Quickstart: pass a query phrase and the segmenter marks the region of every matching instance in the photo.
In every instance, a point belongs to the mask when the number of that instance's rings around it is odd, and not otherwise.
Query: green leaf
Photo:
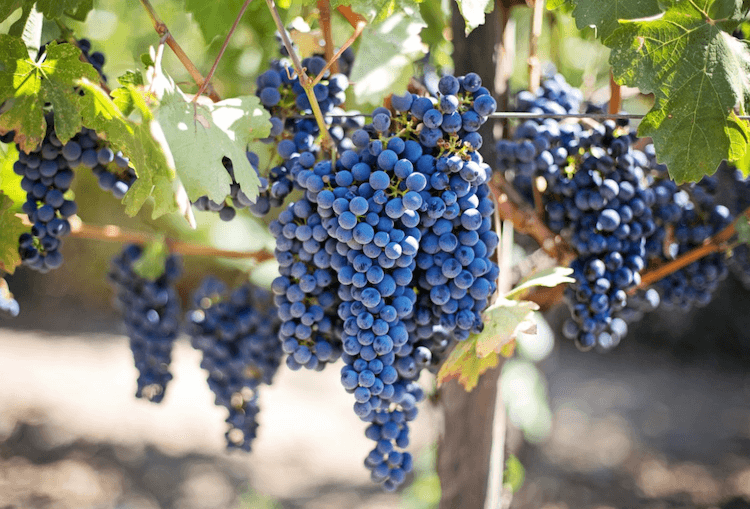
[[[148,242],[144,248],[141,255],[133,265],[134,272],[139,276],[147,280],[153,281],[157,279],[164,273],[166,260],[169,256],[169,250],[166,244],[163,240]]]
[[[722,159],[737,160],[745,154],[750,133],[747,123],[736,118],[731,111],[738,103],[741,111],[746,111],[745,99],[750,96],[750,82],[746,79],[750,71],[750,54],[746,44],[728,34],[740,23],[741,4],[734,2],[719,2],[713,0],[675,2],[660,18],[646,21],[625,22],[604,43],[612,48],[610,59],[615,77],[619,83],[640,88],[644,93],[653,92],[655,96],[654,106],[640,124],[639,135],[652,137],[659,162],[666,164],[670,174],[678,183],[700,180],[704,175],[714,173]],[[724,19],[711,20],[707,13],[719,12]]]
[[[477,384],[480,376],[488,370],[498,365],[499,361],[499,355],[494,352],[487,356],[482,358],[478,357],[476,353],[476,342],[474,338],[469,338],[458,343],[441,367],[437,375],[437,383],[438,387],[447,381],[455,378],[469,393]]]
[[[54,19],[59,18],[66,14],[79,21],[84,21],[88,13],[93,7],[93,0],[0,0],[0,23],[8,18],[16,9],[21,8],[26,9],[36,3],[37,10],[42,13],[49,19]]]
[[[540,308],[535,302],[499,299],[496,303],[486,309],[484,313],[484,328],[481,333],[474,335],[476,342],[476,354],[480,357],[484,357],[498,351],[504,346],[514,340],[518,332],[524,332],[533,333],[537,329],[533,320],[533,311]]]
[[[530,288],[537,286],[554,287],[560,284],[576,282],[569,276],[573,273],[573,269],[565,267],[554,267],[540,271],[529,276],[526,280],[509,292],[505,297],[509,299],[522,293]]]
[[[39,63],[32,61],[22,40],[0,33],[0,63],[4,64],[0,74],[0,103],[8,99],[12,100],[11,107],[0,116],[0,133],[4,133],[12,130],[16,131],[15,140],[25,152],[29,152],[41,143],[47,129],[43,107],[46,102],[51,103],[54,113],[55,131],[59,139],[65,143],[81,130],[81,97],[75,89],[77,80],[83,77],[94,81],[98,80],[98,73],[91,65],[80,61],[81,50],[70,44],[59,44],[52,42],[47,46],[45,59]]]
[[[424,53],[423,46],[419,33],[425,25],[421,18],[398,13],[392,16],[385,22],[378,25],[369,25],[364,31],[351,74],[350,81],[354,83],[354,93],[360,103],[380,104],[387,94],[404,92],[413,72],[413,62],[422,57]]]
[[[21,0],[0,0],[0,22],[1,22],[8,18],[17,9],[22,7],[23,3]]]
[[[250,141],[268,136],[270,129],[269,113],[261,106],[257,96],[245,96],[208,104],[190,102],[178,91],[165,93],[158,112],[158,119],[174,159],[177,173],[192,201],[206,194],[211,200],[222,202],[230,192],[231,178],[221,161],[225,156],[232,160],[235,180],[252,201],[258,196],[259,178],[246,157],[246,146]]]
[[[76,8],[66,10],[65,14],[75,20],[81,22],[85,22],[88,14],[93,9],[94,5],[94,0],[79,0]]]
[[[197,23],[207,42],[209,43],[215,38],[221,36],[225,36],[227,30],[233,23],[243,4],[243,0],[225,0],[221,2],[216,1],[194,0],[185,0],[185,10],[193,14],[193,18]]]
[[[465,22],[465,35],[468,35],[477,27],[485,23],[485,14],[492,12],[494,5],[494,0],[456,0],[460,12]]]
[[[503,473],[503,484],[505,488],[513,493],[517,492],[523,485],[525,478],[525,470],[519,459],[511,453],[506,460],[505,469]]]
[[[737,219],[735,226],[738,236],[738,240],[743,243],[750,245],[750,224],[748,220],[747,216],[743,215]]]
[[[20,235],[28,229],[14,213],[13,201],[0,190],[0,269],[12,274],[17,266],[21,264],[21,260],[18,250],[18,240]]]
[[[173,196],[170,200],[159,204],[154,208],[153,217],[157,217],[162,213],[175,211],[177,207],[171,189],[171,182],[175,176],[173,168],[161,144],[155,137],[159,131],[152,114],[140,92],[130,84],[119,94],[130,93],[129,101],[142,120],[138,122],[126,118],[113,101],[101,88],[87,80],[82,80],[78,85],[87,92],[83,97],[84,111],[84,124],[106,138],[115,150],[120,150],[129,158],[138,178],[123,199],[126,214],[135,216],[150,196],[159,196],[162,200],[166,196]]]
[[[134,71],[128,71],[117,79],[120,85],[125,86],[129,84],[136,86],[140,86],[144,85],[144,79],[142,74],[139,70]]]
[[[578,30],[591,26],[596,27],[598,37],[604,39],[610,36],[619,26],[619,20],[630,20],[649,17],[658,14],[663,10],[660,6],[660,0],[554,0],[548,3],[548,8],[553,9],[568,3],[574,5],[573,13]]]
[[[16,174],[13,170],[14,163],[18,160],[18,152],[14,144],[6,144],[0,143],[0,188],[14,203],[13,211],[17,213],[21,212],[21,204],[26,201],[26,193],[21,187],[21,181],[23,177]]]

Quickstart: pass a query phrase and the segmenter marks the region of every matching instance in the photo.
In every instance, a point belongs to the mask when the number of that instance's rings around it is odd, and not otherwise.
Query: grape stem
[[[640,289],[644,289],[667,276],[710,254],[727,251],[732,246],[728,243],[737,232],[736,227],[737,222],[746,218],[750,218],[750,207],[745,210],[728,226],[723,230],[707,240],[700,246],[691,250],[671,261],[655,266],[651,267],[642,275],[640,285],[630,291],[631,294]]]
[[[238,24],[252,0],[245,0],[227,35],[213,64],[209,72],[192,101],[192,102],[196,102],[210,84],[210,82],[227,47],[230,39],[236,29]]]
[[[331,162],[335,164],[336,148],[335,144],[331,138],[324,118],[318,102],[313,92],[314,82],[306,73],[298,56],[295,51],[284,27],[277,9],[274,0],[265,0],[268,6],[278,30],[285,48],[287,52],[292,60],[295,71],[298,76],[300,84],[304,89],[310,103],[312,111],[321,134],[322,142],[322,146],[331,153]]]
[[[69,219],[71,226],[70,237],[84,239],[123,243],[134,243],[143,244],[153,241],[164,240],[171,252],[177,253],[188,256],[204,256],[237,259],[253,259],[258,262],[274,259],[274,254],[266,250],[247,252],[218,249],[210,246],[168,238],[164,238],[160,235],[124,229],[114,225],[94,225],[83,223],[78,216],[74,216]],[[23,221],[24,225],[31,226],[27,216],[23,214],[16,214]]]
[[[200,72],[174,38],[165,23],[161,20],[151,4],[149,0],[140,0],[151,20],[157,33],[161,37],[166,37],[166,43],[172,50],[199,87],[203,87],[206,82]],[[207,84],[205,90],[210,98],[215,102],[222,100],[211,85]]]

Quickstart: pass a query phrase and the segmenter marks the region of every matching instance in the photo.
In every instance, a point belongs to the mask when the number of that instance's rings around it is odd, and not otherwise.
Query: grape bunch
[[[163,274],[154,280],[144,279],[135,272],[134,265],[142,256],[143,250],[141,246],[133,244],[125,247],[121,253],[112,259],[108,278],[116,294],[115,304],[121,313],[130,341],[130,345],[139,374],[137,381],[136,397],[145,398],[157,404],[162,401],[167,383],[172,379],[169,369],[172,347],[179,331],[180,317],[180,301],[174,285],[181,272],[181,258],[175,255],[169,256],[165,263]]]
[[[0,317],[5,318],[14,318],[18,316],[20,312],[20,307],[17,301],[13,296],[9,289],[7,282],[4,278],[0,278]]]
[[[563,334],[585,350],[597,346],[605,350],[616,346],[627,332],[627,324],[661,305],[684,310],[708,304],[719,281],[727,276],[727,267],[722,254],[711,254],[667,276],[648,289],[633,292],[641,283],[641,274],[647,265],[667,262],[697,247],[731,223],[734,214],[717,202],[718,179],[706,176],[701,182],[678,186],[668,177],[665,166],[657,163],[652,144],[641,150],[633,148],[636,138],[625,129],[627,123],[608,120],[594,128],[547,119],[525,121],[516,129],[513,140],[502,140],[496,144],[499,169],[531,205],[541,199],[550,229],[563,235],[578,255],[571,265],[575,282],[564,291],[573,316],[563,325]],[[580,94],[570,92],[570,87],[558,78],[547,78],[537,94],[519,93],[518,105],[521,110],[542,113],[570,113],[580,108]]]
[[[281,275],[272,285],[282,324],[280,333],[289,368],[321,369],[340,355],[344,362],[340,377],[345,390],[354,396],[354,412],[369,425],[365,435],[376,443],[365,462],[374,480],[389,490],[397,489],[413,466],[410,454],[402,450],[409,444],[409,424],[417,415],[417,405],[425,396],[416,382],[421,370],[438,361],[453,341],[459,341],[482,329],[482,313],[495,289],[497,266],[491,261],[498,240],[490,222],[494,207],[487,184],[491,172],[477,151],[483,141],[476,131],[497,106],[475,73],[462,77],[445,76],[440,82],[440,97],[422,97],[408,93],[390,98],[393,110],[376,108],[371,123],[351,133],[352,148],[341,151],[335,165],[328,159],[315,157],[318,150],[286,140],[279,142],[279,154],[287,160],[288,175],[305,194],[281,212],[270,228],[277,241],[275,252]]]
[[[63,145],[55,134],[53,118],[51,114],[47,114],[46,119],[48,127],[42,144],[28,154],[19,149],[19,159],[13,164],[13,170],[17,175],[22,176],[21,187],[27,194],[22,209],[32,224],[30,233],[23,233],[19,238],[19,251],[23,264],[37,271],[44,272],[60,267],[63,261],[60,250],[62,239],[70,233],[71,229],[68,218],[77,212],[76,202],[65,198],[65,194],[70,188],[74,175],[72,168],[76,166],[80,157],[80,145],[73,141]]]
[[[649,176],[655,199],[654,214],[658,229],[646,243],[647,253],[652,261],[661,262],[675,258],[701,245],[706,240],[728,226],[733,220],[733,214],[726,206],[716,203],[719,180],[718,176],[706,176],[701,181],[678,186],[667,176],[665,167],[656,163],[653,147],[649,146],[646,152],[652,170]],[[658,281],[655,285],[661,296],[662,305],[667,308],[688,311],[693,307],[703,307],[709,304],[719,282],[728,276],[728,267],[723,253],[713,253],[698,260]]]
[[[192,345],[203,353],[201,367],[208,372],[208,384],[215,395],[215,403],[228,409],[229,415],[226,421],[229,426],[226,437],[228,447],[250,451],[257,430],[258,388],[261,383],[270,384],[283,355],[279,338],[280,321],[274,311],[272,297],[268,291],[245,284],[229,292],[225,284],[217,279],[210,277],[204,280],[193,295],[193,309],[188,313],[189,329],[192,339]]]

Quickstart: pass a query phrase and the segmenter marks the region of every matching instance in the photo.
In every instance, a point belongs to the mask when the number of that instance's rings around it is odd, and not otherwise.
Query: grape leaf
[[[227,28],[231,26],[240,10],[243,4],[243,0],[225,0],[221,2],[217,1],[193,0],[186,0],[185,5],[185,10],[193,14],[193,18],[197,23],[207,42],[209,43],[215,38],[219,36],[226,35]]]
[[[644,92],[654,92],[655,104],[639,126],[639,136],[652,136],[659,161],[666,164],[670,174],[678,183],[700,180],[704,175],[714,173],[722,159],[738,160],[745,154],[750,134],[747,123],[738,119],[731,110],[738,104],[742,112],[746,111],[746,100],[750,95],[750,82],[746,79],[750,70],[750,54],[746,44],[729,35],[742,19],[742,5],[738,1],[695,0],[674,3],[660,18],[642,21],[624,22],[604,43],[611,48],[610,62],[616,79],[619,83],[640,88]]]
[[[153,217],[157,217],[162,213],[171,212],[177,209],[171,189],[171,182],[174,178],[174,170],[162,146],[152,133],[153,115],[140,92],[131,85],[126,86],[118,94],[129,93],[132,106],[140,114],[141,122],[136,122],[125,117],[110,97],[98,86],[87,80],[81,80],[78,85],[86,91],[83,97],[84,124],[106,138],[116,150],[120,150],[128,157],[138,177],[123,199],[126,214],[135,216],[148,198],[153,195],[161,197],[172,196],[171,201],[164,203],[160,203],[154,208]]]
[[[15,163],[18,159],[18,151],[15,144],[6,144],[0,143],[0,188],[14,203],[14,212],[21,213],[21,204],[26,201],[26,193],[21,187],[21,182],[23,177],[15,173],[13,169]]]
[[[510,298],[521,294],[527,290],[535,286],[554,287],[560,284],[576,282],[573,278],[569,277],[574,270],[566,267],[554,267],[545,269],[533,274],[520,284],[508,293],[505,297]]]
[[[359,102],[374,104],[380,104],[385,96],[391,93],[400,93],[404,92],[413,72],[412,63],[424,55],[423,45],[419,33],[425,25],[421,18],[398,13],[378,25],[368,25],[364,30],[351,74],[350,81],[354,83],[354,92]]]
[[[49,19],[54,19],[59,18],[66,14],[79,21],[84,21],[89,11],[93,9],[93,0],[0,0],[0,22],[4,21],[17,9],[21,7],[25,9],[35,4],[38,11],[42,13]]]
[[[18,249],[18,240],[20,235],[28,229],[14,213],[13,201],[0,190],[0,269],[12,274],[21,261]]]
[[[169,250],[162,238],[161,240],[149,242],[145,245],[141,255],[133,265],[134,272],[139,276],[147,280],[153,281],[157,279],[164,273],[166,260],[169,256]]]
[[[98,73],[91,65],[80,61],[81,50],[70,44],[59,44],[52,42],[47,46],[45,58],[39,63],[32,61],[22,40],[0,33],[0,63],[4,64],[4,68],[0,71],[0,103],[8,99],[12,100],[11,107],[0,116],[0,134],[15,130],[15,140],[25,152],[29,152],[41,143],[47,129],[43,108],[45,103],[51,103],[54,113],[55,131],[59,139],[65,143],[81,130],[81,97],[75,89],[76,81],[82,77],[98,81]]]
[[[221,204],[230,192],[231,178],[221,162],[224,156],[232,160],[235,180],[250,199],[254,200],[258,196],[259,178],[247,159],[245,149],[250,141],[268,136],[270,129],[269,115],[256,96],[245,96],[208,104],[191,102],[178,90],[164,94],[157,115],[175,162],[177,173],[187,192],[190,199],[194,201],[204,195]]]
[[[476,353],[476,341],[471,338],[458,343],[441,367],[437,375],[437,383],[438,387],[452,379],[456,379],[468,393],[477,385],[480,376],[488,370],[498,365],[499,361],[499,355],[493,352],[482,358],[478,357]]]
[[[518,332],[535,332],[535,325],[533,321],[533,311],[540,308],[535,302],[498,299],[498,301],[484,311],[484,330],[468,339],[476,342],[476,356],[484,357],[498,351],[505,345],[514,340]]]
[[[660,0],[553,0],[547,4],[548,9],[554,9],[567,4],[574,6],[573,13],[578,30],[591,26],[596,27],[597,36],[603,40],[619,27],[619,20],[629,20],[648,17],[658,14],[663,10],[660,5]]]
[[[494,1],[490,0],[456,0],[460,12],[465,22],[465,35],[468,35],[477,27],[485,23],[485,14],[492,12],[494,5]]]

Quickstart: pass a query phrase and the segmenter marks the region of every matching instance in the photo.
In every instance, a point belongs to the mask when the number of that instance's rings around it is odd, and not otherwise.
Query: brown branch
[[[338,66],[336,61],[334,61],[334,44],[332,34],[330,0],[318,0],[317,5],[319,13],[319,21],[323,32],[325,43],[325,58],[326,62],[331,64],[331,71],[334,73],[338,71]]]
[[[621,86],[614,81],[614,76],[612,71],[610,71],[610,97],[608,109],[608,114],[618,114],[621,108],[622,97],[621,90]]]
[[[495,173],[494,178],[500,182],[500,186],[491,181],[489,185],[497,197],[496,203],[499,216],[504,220],[511,220],[518,231],[532,237],[546,253],[557,260],[562,265],[566,266],[577,256],[563,239],[548,228],[534,210],[523,204],[523,199],[507,182],[499,173]]]
[[[541,65],[538,56],[538,44],[542,31],[544,15],[544,0],[535,0],[532,13],[532,28],[529,35],[529,56],[528,61],[529,83],[529,91],[534,92],[539,88],[541,80]]]
[[[643,289],[671,274],[710,254],[726,251],[729,247],[729,242],[733,236],[737,233],[736,226],[737,222],[746,218],[750,218],[750,207],[741,214],[728,226],[723,230],[707,240],[700,246],[680,256],[673,260],[653,267],[649,267],[642,275],[640,285],[628,292],[632,294],[639,289]]]
[[[174,38],[166,25],[160,18],[148,0],[139,0],[144,7],[153,23],[155,30],[160,37],[166,37],[166,43],[172,50],[199,87],[203,87],[206,81],[199,71]],[[211,99],[215,102],[221,101],[220,97],[209,83],[205,89]]]
[[[342,6],[337,7],[337,11],[348,21],[353,28],[356,28],[360,22],[366,23],[366,19],[362,16],[352,10],[350,6]]]
[[[230,39],[237,27],[239,22],[244,14],[247,8],[252,0],[245,0],[233,24],[228,33],[210,70],[199,90],[191,102],[196,102],[199,97],[203,94],[210,83],[211,78],[212,78],[221,59],[228,45]]]
[[[71,226],[70,237],[84,239],[123,243],[136,243],[141,244],[162,239],[160,235],[124,229],[115,225],[92,225],[84,223],[76,215],[69,219]],[[235,251],[218,249],[213,247],[174,239],[166,238],[164,240],[171,252],[177,253],[188,256],[207,256],[236,259],[253,259],[258,262],[266,261],[274,257],[273,253],[265,250],[252,252]],[[27,216],[23,214],[16,214],[27,226],[31,226]]]

